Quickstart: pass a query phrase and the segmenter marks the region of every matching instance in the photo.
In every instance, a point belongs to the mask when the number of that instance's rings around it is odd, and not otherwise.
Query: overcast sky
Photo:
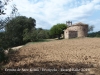
[[[54,25],[58,23],[65,23],[69,20],[73,22],[73,24],[79,22],[81,22],[86,23],[90,25],[94,25],[94,31],[100,31],[100,0],[13,0],[12,3],[11,1],[7,7],[9,9],[6,11],[8,16],[11,11],[11,6],[12,4],[16,4],[17,7],[19,12],[21,15],[34,18],[36,21],[36,27],[40,27],[45,29],[49,29]]]

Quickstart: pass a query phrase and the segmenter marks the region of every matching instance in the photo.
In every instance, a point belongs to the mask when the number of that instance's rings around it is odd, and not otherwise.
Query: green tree
[[[96,32],[93,32],[88,34],[88,37],[100,37],[100,31]]]
[[[50,35],[49,32],[49,30],[44,29],[40,28],[37,28],[38,33],[40,38],[43,39],[48,39]]]
[[[28,18],[24,16],[19,16],[17,17],[16,17],[9,21],[5,27],[5,32],[8,37],[9,41],[12,41],[9,43],[13,46],[20,45],[26,42],[27,41],[22,39],[28,35],[24,35],[27,33],[28,33],[33,29],[31,28],[35,28],[36,22],[36,20],[30,17],[31,18]]]
[[[3,49],[5,45],[4,44],[5,36],[4,32],[0,32],[0,48]]]
[[[40,31],[36,29],[33,29],[31,33],[30,34],[30,39],[32,42],[40,40],[39,35],[39,33]]]
[[[35,29],[31,29],[33,30],[29,33],[25,35],[29,35],[26,37],[32,41],[32,42],[37,41],[43,40],[44,39],[48,39],[50,35],[49,32],[49,30],[47,30],[40,28],[33,28]]]
[[[63,35],[64,31],[63,30],[67,28],[67,25],[62,23],[61,24],[59,23],[55,25],[50,29],[50,32],[51,36],[56,37],[54,36],[58,37],[59,40],[60,38],[62,33]]]
[[[100,34],[96,34],[96,37],[100,37]]]
[[[44,34],[44,39],[49,39],[50,37],[50,30],[46,30],[45,28],[44,32],[45,36]]]
[[[5,49],[11,46],[11,43],[14,43],[11,41],[11,37],[9,38],[10,35],[7,33],[5,33],[4,29],[6,25],[10,20],[18,15],[17,12],[18,10],[14,4],[12,7],[11,15],[10,13],[11,16],[4,19],[1,17],[0,16],[0,62],[2,62],[5,57],[3,52],[4,50]],[[5,10],[6,10],[5,6],[9,4],[8,3],[12,0],[0,0],[0,15],[6,15]],[[4,31],[1,32],[2,29]],[[14,38],[14,37],[13,36],[13,38]]]

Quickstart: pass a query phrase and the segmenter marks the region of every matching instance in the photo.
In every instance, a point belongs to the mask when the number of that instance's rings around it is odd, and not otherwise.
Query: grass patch
[[[42,39],[44,40],[40,40],[33,42],[26,43],[28,44],[32,44],[45,42],[49,42],[54,40],[56,39]]]

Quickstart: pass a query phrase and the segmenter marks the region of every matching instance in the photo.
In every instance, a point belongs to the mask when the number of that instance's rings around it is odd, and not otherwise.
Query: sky
[[[85,23],[90,25],[94,25],[94,31],[93,29],[94,33],[96,31],[100,31],[100,0],[14,0],[10,2],[9,3],[6,7],[8,9],[4,12],[8,13],[5,15],[8,15],[8,17],[11,11],[11,6],[12,4],[16,4],[17,9],[18,7],[18,13],[19,11],[20,15],[34,18],[36,21],[36,26],[37,28],[50,29],[52,26],[57,24],[58,23],[66,23],[66,21],[72,21],[73,24],[80,22]]]

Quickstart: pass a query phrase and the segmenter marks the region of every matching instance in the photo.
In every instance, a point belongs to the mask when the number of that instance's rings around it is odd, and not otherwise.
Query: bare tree
[[[15,4],[12,5],[12,10],[9,17],[8,17],[4,19],[3,20],[0,16],[0,30],[4,28],[7,22],[11,20],[13,18],[17,16],[19,16],[18,10]],[[8,3],[12,0],[2,0],[4,1],[0,0],[0,15],[6,15],[6,13],[4,11],[6,10],[5,6],[9,4]]]
[[[15,4],[13,5],[12,6],[12,10],[10,16],[11,19],[15,17],[20,15],[17,8]]]
[[[88,27],[88,32],[93,31],[94,27],[94,25],[92,25]]]
[[[12,0],[2,0],[4,1],[0,0],[0,15],[5,15],[7,13],[3,12],[6,10],[5,6],[9,4],[8,3]]]

